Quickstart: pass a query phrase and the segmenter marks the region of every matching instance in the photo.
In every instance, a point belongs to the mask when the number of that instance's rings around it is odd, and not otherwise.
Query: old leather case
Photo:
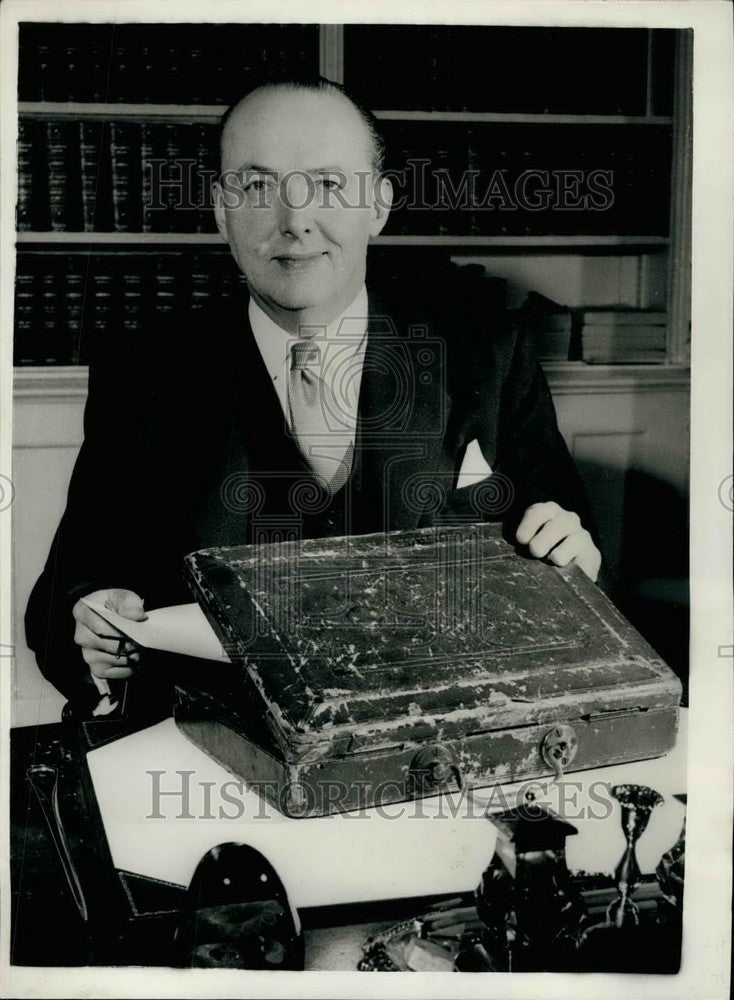
[[[186,557],[189,579],[197,598],[233,662],[210,687],[205,680],[177,688],[176,723],[195,743],[244,780],[258,783],[263,794],[288,816],[308,816],[419,797],[459,786],[485,786],[663,755],[675,744],[681,683],[601,591],[574,565],[561,569],[520,555],[501,537],[499,525],[479,524],[198,551]]]

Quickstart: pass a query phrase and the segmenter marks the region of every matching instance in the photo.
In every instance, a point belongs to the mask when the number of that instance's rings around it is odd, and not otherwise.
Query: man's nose
[[[296,172],[286,176],[281,180],[279,192],[280,208],[280,228],[282,233],[298,238],[312,230],[314,222],[315,188],[313,180],[307,175],[300,172]]]

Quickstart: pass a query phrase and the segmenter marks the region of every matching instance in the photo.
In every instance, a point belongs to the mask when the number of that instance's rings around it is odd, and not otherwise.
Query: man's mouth
[[[303,270],[312,267],[322,260],[326,255],[326,251],[320,252],[304,254],[286,254],[276,255],[273,259],[283,268],[287,270]]]

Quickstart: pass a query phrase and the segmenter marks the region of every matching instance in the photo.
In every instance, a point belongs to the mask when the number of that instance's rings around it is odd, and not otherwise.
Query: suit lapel
[[[426,327],[413,327],[378,295],[370,293],[368,335],[358,413],[357,453],[360,457],[353,474],[355,531],[378,531],[414,527],[429,517],[442,490],[449,488],[452,466],[442,449],[450,402],[445,385],[445,344]]]
[[[351,476],[345,488],[346,529],[350,534],[403,529],[429,523],[451,483],[454,463],[443,448],[450,403],[445,384],[445,343],[428,327],[414,327],[379,296],[370,293],[368,335],[359,399],[355,459]],[[287,429],[280,402],[249,325],[245,304],[232,319],[233,339],[232,370],[226,373],[227,399],[221,400],[218,426],[224,438],[215,447],[219,472],[200,528],[209,545],[248,540],[251,520],[263,515],[280,516],[290,510],[289,491],[295,481],[310,477],[309,467]],[[244,487],[256,480],[256,488]]]

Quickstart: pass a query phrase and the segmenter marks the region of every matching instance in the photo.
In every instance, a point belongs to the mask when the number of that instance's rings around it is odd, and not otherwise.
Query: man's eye
[[[323,177],[319,178],[319,183],[328,190],[340,190],[343,186],[343,180],[335,176],[330,177]]]
[[[253,178],[245,183],[244,190],[250,192],[261,192],[270,189],[273,184],[272,178]]]

